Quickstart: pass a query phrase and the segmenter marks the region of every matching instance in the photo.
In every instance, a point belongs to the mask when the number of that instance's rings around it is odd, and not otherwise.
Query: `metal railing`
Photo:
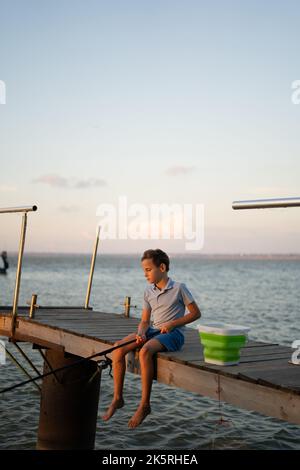
[[[17,312],[18,308],[18,303],[20,287],[21,280],[22,264],[26,233],[27,223],[27,212],[37,211],[37,205],[31,206],[26,206],[7,208],[0,208],[0,214],[9,213],[23,213],[20,238],[19,247],[16,277],[14,294],[13,303],[12,313],[11,336],[13,337],[15,332]]]
[[[296,207],[300,207],[300,197],[291,197],[287,198],[281,198],[265,199],[249,200],[237,201],[233,201],[232,206],[233,210],[248,209],[258,209],[273,208]]]
[[[98,245],[99,241],[99,237],[101,226],[98,226],[96,238],[94,248],[93,255],[92,257],[90,270],[88,283],[86,296],[85,303],[85,309],[89,309],[89,303],[93,278],[94,271],[97,254]]]

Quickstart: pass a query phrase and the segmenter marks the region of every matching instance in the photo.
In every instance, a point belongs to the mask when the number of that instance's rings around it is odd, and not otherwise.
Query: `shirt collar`
[[[174,284],[174,281],[169,277],[168,281],[165,287],[162,289],[161,290],[156,287],[155,283],[152,283],[152,290],[156,292],[159,291],[157,292],[161,293],[167,290],[172,288]]]

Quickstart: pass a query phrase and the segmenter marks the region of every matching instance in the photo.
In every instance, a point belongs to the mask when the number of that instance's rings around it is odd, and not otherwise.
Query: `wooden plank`
[[[275,354],[273,352],[273,354],[269,356],[264,355],[264,356],[258,355],[260,356],[255,356],[241,357],[240,362],[241,365],[248,364],[258,363],[263,362],[267,363],[268,362],[272,363],[274,361],[278,361],[284,358],[287,362],[291,357],[290,353],[284,353],[286,354],[281,353]]]
[[[294,365],[293,373],[289,375],[287,365],[292,349],[288,347],[253,341],[242,350],[241,361],[238,366],[219,366],[208,364],[203,361],[203,349],[198,337],[198,332],[190,328],[186,335],[186,341],[182,350],[178,352],[162,352],[157,354],[157,377],[161,376],[163,380],[165,373],[167,378],[165,383],[176,384],[182,388],[209,396],[216,397],[224,392],[220,384],[225,383],[224,399],[230,403],[284,419],[295,421],[294,398],[292,402],[286,398],[291,395],[300,397],[300,377]],[[49,316],[47,310],[47,316],[30,320],[27,316],[18,318],[18,327],[16,331],[16,339],[29,341],[42,345],[49,344],[64,348],[66,352],[82,357],[86,357],[109,348],[114,342],[128,335],[138,324],[140,320],[133,318],[126,318],[116,314],[109,314],[98,312],[88,319],[85,312],[76,312],[70,316],[65,312],[60,313],[54,310]],[[0,315],[0,334],[9,335],[11,326],[11,314]],[[135,373],[139,373],[138,351],[131,355],[131,367],[129,355],[127,363]],[[263,387],[264,394],[260,397],[265,400],[259,405],[254,396],[254,389],[250,387]],[[278,392],[285,393],[281,412],[279,408]],[[236,388],[245,394],[247,389],[250,396],[240,397],[236,396]],[[272,401],[273,392],[277,401],[269,413],[270,405],[266,401]],[[225,393],[230,393],[230,386],[232,390],[232,396],[229,400]],[[255,408],[247,408],[254,401]]]
[[[105,324],[101,321],[97,322],[98,321],[88,322],[89,321],[83,322],[84,321],[77,322],[73,321],[71,322],[67,320],[55,321],[51,322],[47,321],[42,321],[35,319],[35,321],[37,321],[42,324],[46,324],[56,326],[65,325],[69,326],[67,327],[72,330],[72,329],[80,327],[94,327],[95,330],[100,327],[101,327],[102,330],[106,330],[108,331],[114,329],[123,330],[128,329],[132,329],[136,330],[139,324],[129,323],[126,325],[118,325],[116,322],[115,324],[112,322]]]
[[[249,348],[263,347],[270,346],[275,346],[279,344],[277,343],[269,343],[257,341],[252,340],[248,340],[244,347],[242,347],[246,349]]]
[[[74,319],[80,321],[81,317],[85,321],[91,321],[97,318],[107,322],[110,324],[115,321],[119,321],[122,317],[126,322],[134,320],[135,324],[139,323],[140,319],[135,317],[125,318],[123,314],[119,314],[104,312],[97,312],[92,310],[87,312],[86,310],[80,307],[74,307],[72,312],[72,307],[52,307],[42,307],[37,310],[37,314],[36,318],[42,321],[50,321],[50,318],[55,321],[61,320],[59,318],[64,318],[68,320]],[[199,341],[198,331],[188,326],[185,334],[187,339],[191,342],[191,340],[197,344]],[[263,347],[270,345],[263,343],[250,340],[249,341],[246,348],[255,347],[260,344]],[[26,307],[27,313],[28,311],[28,307]],[[66,308],[70,309],[66,312]]]
[[[268,356],[273,354],[292,353],[292,348],[284,346],[281,346],[277,345],[279,346],[264,347],[260,347],[247,349],[243,348],[241,350],[241,358],[244,357],[259,356],[263,357],[264,356]]]
[[[66,323],[67,328],[55,325],[50,325],[46,323],[42,323],[35,320],[37,319],[32,320],[25,318],[20,319],[20,323],[21,325],[21,321],[23,326],[27,323],[33,325],[38,325],[48,327],[54,330],[59,330],[63,331],[74,332],[74,334],[79,335],[87,338],[92,336],[89,336],[85,334],[87,333],[83,332],[83,328],[76,328],[77,331],[71,329],[71,325],[67,324]],[[10,317],[7,317],[7,319],[10,323]],[[96,338],[97,338],[95,334],[91,337]],[[99,334],[100,336],[101,334],[101,330]],[[130,327],[128,331],[130,332]]]
[[[248,363],[246,364],[240,364],[233,366],[220,366],[206,363],[203,361],[191,361],[182,363],[185,365],[196,367],[208,371],[212,373],[217,373],[223,376],[230,377],[234,379],[242,379],[249,382],[256,383],[260,382],[255,378],[247,377],[247,371],[253,369],[257,370],[259,368],[263,374],[265,370],[270,370],[271,364],[268,361]],[[288,359],[284,358],[285,359],[280,358],[280,359],[275,360],[272,366],[279,368],[286,368],[287,363]],[[270,382],[268,382],[268,386],[273,387],[274,389],[279,387],[277,385]],[[291,388],[287,385],[282,385],[282,389],[288,390]],[[182,364],[180,360],[173,361],[178,364]],[[295,385],[293,388],[294,392],[296,390]],[[170,356],[169,360],[174,360]],[[298,382],[300,384],[300,378]]]
[[[110,313],[107,312],[87,311],[81,307],[72,307],[66,306],[58,307],[52,306],[48,307],[40,307],[36,312],[36,319],[43,321],[50,321],[50,319],[58,321],[62,318],[69,320],[73,319],[76,320],[90,321],[97,319],[110,324],[115,321],[119,322],[121,318],[128,322],[133,320],[135,324],[139,324],[140,318],[133,317],[127,318],[122,314]],[[198,331],[190,327],[187,327],[185,335],[188,340],[198,343],[199,341]],[[250,340],[245,348],[255,347],[260,344],[263,347],[270,345],[265,343]],[[30,307],[25,307],[27,314]],[[69,312],[65,312],[67,308]]]
[[[122,318],[109,317],[105,318],[98,316],[89,316],[85,317],[81,316],[69,316],[64,314],[58,315],[41,315],[40,312],[37,316],[36,314],[34,318],[42,322],[43,321],[58,321],[58,322],[62,320],[75,321],[91,322],[94,321],[103,321],[103,323],[105,323],[109,324],[110,322],[115,323],[133,323],[137,323],[140,321],[137,319],[133,319],[125,320]]]
[[[57,351],[63,352],[65,351],[64,346],[54,343],[50,342],[45,339],[39,339],[39,346],[42,348],[49,349],[53,349]],[[19,333],[16,338],[18,340],[15,342],[25,342],[35,344],[35,338],[29,335],[25,335]]]
[[[276,386],[282,388],[292,388],[296,390],[300,390],[300,368],[291,364],[287,362],[279,368],[273,369],[268,369],[260,370],[256,368],[243,372],[243,377],[251,378],[261,383],[267,384],[272,386]]]
[[[85,337],[76,333],[67,331],[41,324],[26,319],[19,319],[19,327],[16,331],[16,335],[15,336],[16,340],[22,340],[24,338],[30,338],[35,344],[42,345],[47,342],[63,347],[66,352],[82,357],[86,357],[105,350],[109,348],[112,344],[112,342],[93,338]],[[1,328],[0,333],[6,335],[10,333],[11,325],[11,318],[6,318],[5,329]],[[111,357],[109,353],[107,357]]]
[[[102,324],[96,325],[85,325],[81,324],[70,326],[71,325],[67,322],[61,322],[59,325],[55,324],[47,323],[43,323],[39,322],[39,324],[48,325],[48,326],[57,327],[68,329],[71,331],[76,331],[80,330],[86,333],[88,331],[86,330],[92,331],[94,335],[95,335],[121,333],[128,331],[134,332],[138,331],[130,325],[119,327],[106,328],[101,325]]]
[[[39,322],[41,323],[45,323],[54,324],[58,325],[63,322],[68,322],[70,326],[71,327],[76,324],[88,324],[92,325],[101,324],[105,327],[110,327],[111,325],[116,326],[120,326],[120,327],[128,325],[132,325],[137,326],[139,322],[131,321],[126,322],[122,322],[119,320],[113,320],[115,319],[107,320],[99,319],[95,318],[89,319],[71,319],[63,317],[58,319],[57,318],[49,319],[48,318],[42,319],[36,316],[34,319]]]
[[[245,352],[241,352],[241,362],[246,362],[254,360],[262,360],[265,358],[266,360],[279,357],[287,357],[291,356],[292,350],[291,348],[281,347],[276,347],[272,346],[272,348],[266,348],[266,350],[259,348],[259,351],[255,348]],[[204,360],[203,353],[203,349],[200,345],[196,347],[185,344],[180,351],[172,353],[168,353],[176,360],[184,361],[201,362]],[[257,354],[254,352],[257,351]]]
[[[251,356],[245,357],[240,359],[239,364],[230,366],[215,365],[217,369],[224,368],[228,371],[232,370],[236,370],[238,368],[242,369],[243,365],[254,364],[264,363],[268,366],[272,366],[272,362],[273,363],[277,361],[285,360],[287,364],[291,356],[290,354],[280,354],[276,355],[272,354],[271,356]],[[196,365],[201,364],[205,361],[203,360],[197,359],[199,360],[190,360],[189,362]],[[212,364],[206,363],[212,366],[215,366]]]
[[[206,364],[205,367],[210,366],[209,368],[225,376],[233,377],[254,383],[267,385],[275,389],[288,390],[292,390],[299,394],[300,394],[300,375],[299,366],[298,368],[288,363],[288,358],[283,359],[276,359],[271,363],[263,361],[261,362],[255,362],[248,364],[240,364],[236,366],[225,366],[223,367]]]
[[[232,365],[219,365],[215,364],[207,363],[203,360],[203,361],[198,360],[194,361],[189,361],[189,363],[195,367],[201,367],[204,365],[209,368],[213,370],[217,371],[221,373],[226,373],[226,375],[234,374],[235,375],[241,371],[255,368],[264,369],[266,368],[269,369],[273,367],[284,366],[288,363],[289,357],[288,355],[267,357],[262,358],[260,357],[248,360],[246,359],[243,363],[241,360],[238,364]]]
[[[84,306],[45,306],[39,305],[38,309],[53,310],[51,309],[59,310],[64,309],[62,310],[72,309],[82,311],[93,311],[92,307],[88,307],[88,309],[85,309]],[[13,306],[0,306],[0,312],[5,311],[12,311]],[[30,310],[30,307],[26,305],[27,306],[20,306],[18,307],[18,311]]]
[[[158,357],[157,364],[157,380],[165,384],[178,387],[191,392],[196,393],[226,402],[242,408],[257,412],[293,423],[300,424],[300,396],[291,392],[286,392],[261,385],[254,384],[214,373],[191,367],[171,361],[166,361]]]
[[[211,370],[227,376],[238,376],[242,374],[246,375],[248,371],[255,370],[262,371],[269,370],[274,367],[278,368],[281,367],[285,368],[288,363],[288,357],[280,357],[278,358],[274,358],[270,360],[253,361],[246,363],[240,363],[236,365],[228,366],[223,366],[211,364],[199,361],[190,361],[189,363],[194,366],[202,367],[203,365]]]

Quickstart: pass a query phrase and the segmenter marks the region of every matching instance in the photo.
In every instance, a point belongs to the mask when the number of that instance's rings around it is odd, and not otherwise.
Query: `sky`
[[[300,253],[300,208],[242,211],[232,211],[232,201],[237,200],[300,196],[300,140],[299,136],[300,106],[292,101],[292,84],[300,78],[300,3],[296,1],[176,1],[155,0],[147,1],[55,0],[51,2],[0,0],[0,81],[5,84],[5,104],[0,104],[0,207],[13,207],[36,204],[39,211],[29,214],[25,250],[32,252],[65,252],[88,253],[92,251],[99,218],[99,206],[110,205],[118,215],[120,198],[124,197],[131,208],[136,204],[148,208],[153,204],[202,205],[204,217],[200,230],[204,239],[197,253]],[[100,238],[100,250],[105,253],[130,253],[158,247],[174,252],[186,252],[185,238],[167,239]],[[18,249],[21,214],[0,214],[0,250],[14,251]],[[149,227],[154,221],[149,219],[141,221]],[[159,222],[166,227],[170,220],[164,219]],[[135,218],[128,217],[127,225]]]

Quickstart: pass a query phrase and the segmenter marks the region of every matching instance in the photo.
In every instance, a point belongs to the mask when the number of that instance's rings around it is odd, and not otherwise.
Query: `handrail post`
[[[32,294],[30,308],[29,314],[29,318],[33,319],[35,315],[35,311],[37,306],[36,301],[37,303],[37,294]]]
[[[0,208],[0,214],[11,213],[23,213],[21,231],[19,246],[18,261],[17,266],[15,287],[13,304],[11,320],[11,337],[13,337],[15,332],[18,307],[18,303],[20,287],[21,279],[22,264],[25,241],[26,232],[27,224],[27,213],[31,211],[36,211],[38,206],[34,205],[32,206],[10,207],[4,208]]]
[[[14,295],[12,315],[11,335],[14,336],[16,325],[17,312],[18,308],[18,303],[20,287],[22,264],[26,233],[27,223],[27,212],[23,213],[22,221],[21,234],[20,238],[19,249],[17,269],[16,275],[16,279]]]
[[[124,304],[125,308],[125,317],[129,318],[130,316],[131,301],[131,297],[126,295]]]
[[[98,246],[99,240],[99,235],[101,226],[98,226],[97,234],[95,243],[94,248],[93,256],[92,257],[90,270],[88,284],[85,302],[85,309],[88,309],[89,307],[89,303],[91,290],[93,278],[95,264],[97,253]]]

